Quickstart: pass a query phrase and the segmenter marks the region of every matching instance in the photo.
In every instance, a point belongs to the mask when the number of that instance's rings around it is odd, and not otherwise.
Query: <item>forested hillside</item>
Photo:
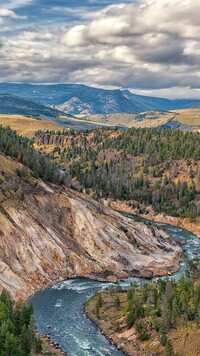
[[[38,132],[34,142],[19,136],[9,128],[0,127],[0,146],[5,153],[14,157],[33,171],[35,178],[39,177],[50,182],[69,185],[78,190],[83,190],[99,199],[103,197],[128,201],[134,207],[144,213],[147,206],[152,206],[156,212],[163,212],[169,215],[193,218],[200,215],[200,133],[196,133],[175,131],[147,129],[131,129],[126,132],[106,129],[102,129],[77,133],[73,131],[44,132]],[[60,165],[61,170],[56,166]]]
[[[146,129],[131,129],[126,132],[105,129],[76,133],[72,131],[37,133],[36,147],[49,155],[52,161],[67,169],[74,180],[73,185],[76,189],[86,189],[86,193],[91,193],[98,199],[103,197],[131,201],[132,206],[144,209],[144,206],[152,205],[156,212],[164,212],[172,216],[191,217],[199,216],[200,212],[200,133],[170,131],[163,129],[157,130],[144,128]]]
[[[9,127],[4,127],[0,126],[0,151],[2,150],[5,154],[17,159],[17,161],[22,163],[26,166],[31,169],[33,173],[35,178],[42,178],[46,181],[60,184],[65,182],[66,175],[62,174],[57,167],[52,162],[49,158],[42,155],[33,147],[33,142],[27,138],[17,135],[16,131],[11,130]],[[25,170],[19,171],[18,169],[18,175],[28,179],[27,177],[27,173]]]
[[[86,310],[90,318],[96,322],[107,336],[130,355],[146,356],[151,355],[179,356],[186,355],[199,355],[200,340],[199,319],[200,287],[200,259],[187,260],[188,267],[185,274],[177,281],[173,279],[160,279],[156,282],[152,282],[138,287],[133,284],[130,289],[126,291],[114,288],[96,295],[86,303]]]

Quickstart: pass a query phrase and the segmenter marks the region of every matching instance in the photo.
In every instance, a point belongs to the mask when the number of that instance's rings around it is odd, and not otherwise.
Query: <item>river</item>
[[[83,311],[83,307],[86,300],[92,296],[97,290],[101,290],[113,284],[110,283],[103,283],[83,278],[79,278],[58,283],[53,286],[35,294],[31,301],[34,305],[34,314],[36,326],[39,332],[44,334],[47,333],[46,326],[50,326],[49,332],[52,340],[58,341],[63,350],[66,351],[68,356],[121,356],[125,354],[121,351],[117,350],[115,346],[111,345],[98,329],[86,316]],[[164,227],[171,236],[178,242],[186,240],[182,247],[187,255],[191,257],[196,255],[200,256],[200,240],[196,238],[193,234],[183,229],[163,224],[156,224]],[[148,282],[149,281],[141,278],[128,278],[130,279],[118,281],[122,287],[129,287],[132,280],[139,284]],[[184,263],[181,263],[181,267],[179,271],[172,276],[178,279],[185,269]]]

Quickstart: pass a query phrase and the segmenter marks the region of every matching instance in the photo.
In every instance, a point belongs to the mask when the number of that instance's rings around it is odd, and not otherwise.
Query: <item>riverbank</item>
[[[145,207],[145,211],[147,211],[143,214],[138,212],[138,209],[130,207],[133,205],[129,202],[121,201],[104,200],[103,203],[108,206],[115,210],[120,211],[138,216],[139,217],[154,221],[171,225],[185,229],[193,233],[199,238],[200,238],[200,217],[197,217],[197,218],[193,220],[193,219],[177,217],[169,216],[162,213],[157,213],[153,210],[151,206]]]
[[[61,349],[57,343],[52,342],[49,336],[48,335],[44,335],[38,334],[39,337],[42,342],[42,350],[40,354],[36,356],[42,356],[46,355],[51,356],[67,356],[67,353],[62,350]],[[36,355],[32,355],[30,356],[34,356]]]
[[[85,303],[84,308],[84,312],[88,319],[90,319],[96,326],[101,332],[101,334],[105,336],[108,341],[116,347],[118,348],[116,349],[123,351],[124,354],[128,356],[132,356],[131,355],[126,348],[124,343],[120,343],[116,336],[116,335],[113,334],[109,328],[105,328],[105,324],[106,324],[104,321],[97,318],[94,313],[94,309],[92,312],[92,307],[94,307],[95,306],[90,304],[93,298],[96,298],[94,297]]]
[[[40,332],[36,331],[37,336],[42,343],[42,349],[40,353],[39,354],[31,353],[31,356],[42,356],[46,355],[51,356],[67,356],[67,354],[60,346],[58,342],[55,342],[51,340],[50,331],[51,331],[49,327],[47,327],[47,329],[46,334],[38,333]],[[34,292],[32,291],[28,296],[22,292],[17,295],[18,296],[14,298],[16,302],[19,302],[28,303],[35,293],[42,290],[41,288],[37,288],[39,289]],[[47,288],[54,284],[55,282],[50,281],[43,289],[43,290]]]

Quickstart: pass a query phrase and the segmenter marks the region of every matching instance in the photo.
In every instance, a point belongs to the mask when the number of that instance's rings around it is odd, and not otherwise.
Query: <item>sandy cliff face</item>
[[[110,209],[102,206],[87,196],[68,190],[59,191],[58,188],[49,186],[39,181],[37,188],[32,188],[26,193],[22,202],[14,203],[8,199],[3,203],[3,212],[0,212],[0,288],[7,287],[14,295],[22,293],[25,297],[32,292],[60,278],[82,276],[105,280],[114,280],[118,277],[127,277],[131,275],[142,276],[162,275],[177,270],[181,251],[164,231],[154,229],[150,230],[147,226],[124,217]]]

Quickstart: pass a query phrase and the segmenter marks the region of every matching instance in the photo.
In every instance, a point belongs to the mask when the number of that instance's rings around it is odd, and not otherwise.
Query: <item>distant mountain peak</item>
[[[47,85],[43,84],[27,84],[5,83],[0,83],[0,94],[8,93],[10,95],[18,96],[25,99],[30,100],[36,103],[53,107],[59,110],[64,111],[72,115],[83,114],[87,115],[102,114],[127,113],[131,114],[154,110],[158,110],[162,111],[183,109],[193,107],[200,107],[200,100],[188,100],[190,99],[174,100],[140,95],[132,93],[130,90],[126,89],[122,90],[118,89],[105,89],[92,87],[81,84],[51,84]]]

